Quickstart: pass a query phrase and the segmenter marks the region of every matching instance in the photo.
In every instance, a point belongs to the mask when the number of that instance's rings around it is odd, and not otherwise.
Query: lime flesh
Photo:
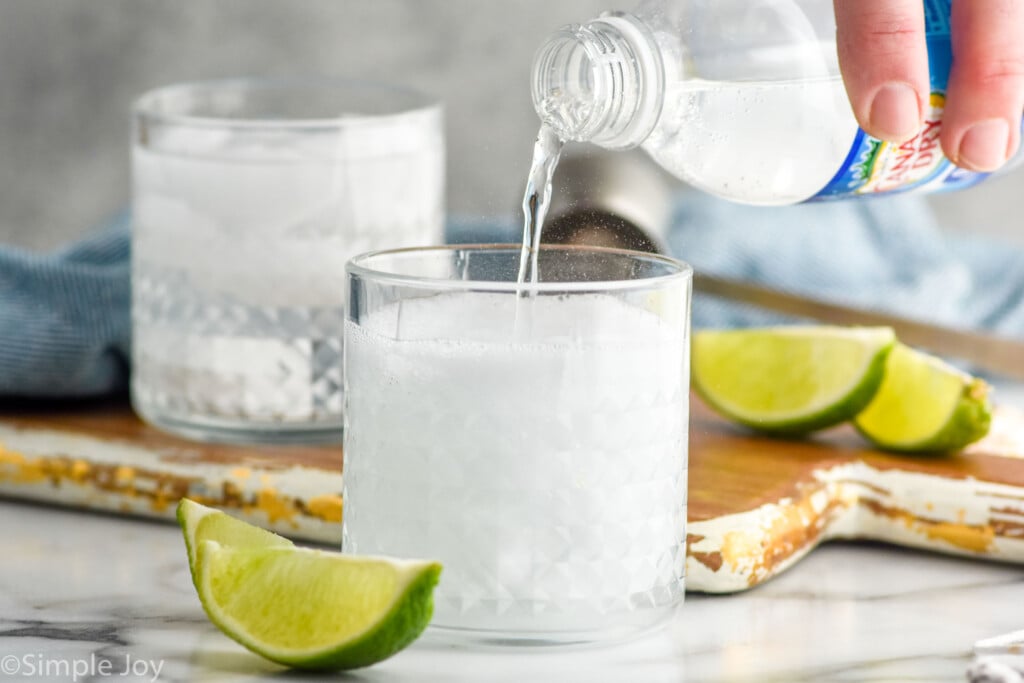
[[[184,497],[178,504],[176,516],[183,533],[189,561],[190,571],[195,583],[197,552],[199,545],[206,540],[211,540],[227,546],[258,547],[293,546],[291,541],[274,533],[241,521],[219,510],[202,505]]]
[[[732,330],[707,330],[696,333],[693,339],[693,370],[694,388],[709,405],[728,418],[766,433],[802,435],[850,420],[869,403],[882,382],[886,357],[896,342],[892,329],[821,326],[783,326]]]
[[[855,419],[855,425],[862,435],[876,446],[887,450],[907,452],[945,452],[958,450],[987,435],[991,421],[988,384],[959,370],[937,358],[902,345],[897,345],[887,360],[885,379],[873,400]]]

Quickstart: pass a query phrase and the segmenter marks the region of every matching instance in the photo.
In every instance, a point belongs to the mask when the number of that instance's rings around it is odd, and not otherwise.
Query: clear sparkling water
[[[545,124],[540,127],[534,149],[533,158],[527,180],[522,206],[524,217],[524,226],[518,280],[520,284],[527,282],[537,282],[539,277],[537,256],[540,247],[542,230],[551,198],[553,176],[559,161],[564,142],[553,129]]]
[[[800,202],[817,193],[829,182],[850,151],[858,128],[839,78],[820,77],[797,81],[767,81],[723,82],[693,79],[670,84],[664,108],[675,116],[665,116],[642,147],[665,169],[697,188],[732,201],[756,204],[790,204]],[[786,135],[765,135],[770,130],[785,130]]]
[[[607,295],[537,296],[529,300],[533,324],[529,342],[511,342],[518,296],[456,293],[401,302],[402,341],[390,335],[398,311],[384,307],[361,325],[349,324],[346,369],[361,398],[349,404],[346,436],[344,546],[345,552],[440,558],[446,567],[435,596],[434,626],[476,630],[497,638],[530,635],[557,640],[588,633],[627,631],[659,619],[682,597],[685,553],[687,402],[685,343],[678,325],[666,325],[657,315]]]
[[[337,148],[341,141],[282,134],[276,145],[251,143],[229,131],[180,132],[178,140],[161,144],[189,152],[173,154],[137,147],[133,152],[134,194],[133,277],[133,404],[150,421],[199,429],[253,430],[265,435],[312,429],[340,430],[343,406],[341,360],[344,319],[345,263],[352,255],[372,249],[435,243],[441,236],[443,177],[441,139],[410,126],[406,140],[392,138],[391,153],[380,155],[368,139],[365,150]]]

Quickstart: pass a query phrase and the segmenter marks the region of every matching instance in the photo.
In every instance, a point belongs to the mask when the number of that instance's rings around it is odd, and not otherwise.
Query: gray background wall
[[[515,209],[537,126],[528,95],[529,66],[535,46],[553,27],[572,20],[583,20],[616,3],[603,0],[0,0],[0,241],[43,249],[77,237],[128,200],[128,110],[135,95],[150,88],[179,81],[240,75],[311,74],[401,81],[435,94],[446,103],[449,159],[448,190],[450,209],[495,215]],[[1015,200],[1024,188],[1024,174],[1017,173],[968,192],[934,199],[945,225],[1001,235],[1024,244],[1024,231]]]

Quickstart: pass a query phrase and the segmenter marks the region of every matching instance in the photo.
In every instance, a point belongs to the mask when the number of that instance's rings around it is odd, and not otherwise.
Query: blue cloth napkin
[[[832,204],[818,203],[771,209],[732,205],[700,195],[679,203],[669,240],[672,252],[701,271],[764,283],[781,289],[956,327],[983,329],[1012,336],[1024,336],[1024,250],[966,233],[946,234],[939,228],[925,199],[914,197],[873,198]],[[767,323],[778,318],[763,312],[707,298],[694,301],[694,325],[733,326]]]
[[[115,217],[111,222],[80,242],[51,254],[41,254],[10,248],[0,248],[0,395],[34,397],[75,397],[94,396],[123,390],[127,384],[130,349],[130,256],[127,214]]]
[[[668,238],[672,253],[702,271],[760,282],[785,289],[957,326],[980,328],[1024,337],[1024,251],[964,234],[953,236],[941,233],[925,201],[911,196],[773,208],[740,206],[695,193],[680,194]],[[0,248],[0,395],[50,397],[94,396],[125,389],[130,355],[129,217],[121,215],[95,234],[70,247],[45,256],[11,248]],[[699,296],[693,310],[695,326],[737,326],[777,322],[774,314]],[[515,219],[451,219],[446,233],[449,242],[519,241],[521,227]]]

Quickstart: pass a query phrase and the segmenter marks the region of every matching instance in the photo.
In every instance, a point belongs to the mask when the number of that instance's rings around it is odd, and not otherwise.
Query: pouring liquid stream
[[[564,143],[554,130],[546,125],[541,125],[535,145],[532,163],[527,182],[523,200],[524,226],[517,283],[520,287],[518,291],[515,312],[515,329],[521,332],[520,323],[526,300],[532,300],[536,290],[524,290],[521,286],[528,282],[535,284],[539,281],[539,270],[538,257],[544,220],[550,204],[554,171],[557,166]]]

